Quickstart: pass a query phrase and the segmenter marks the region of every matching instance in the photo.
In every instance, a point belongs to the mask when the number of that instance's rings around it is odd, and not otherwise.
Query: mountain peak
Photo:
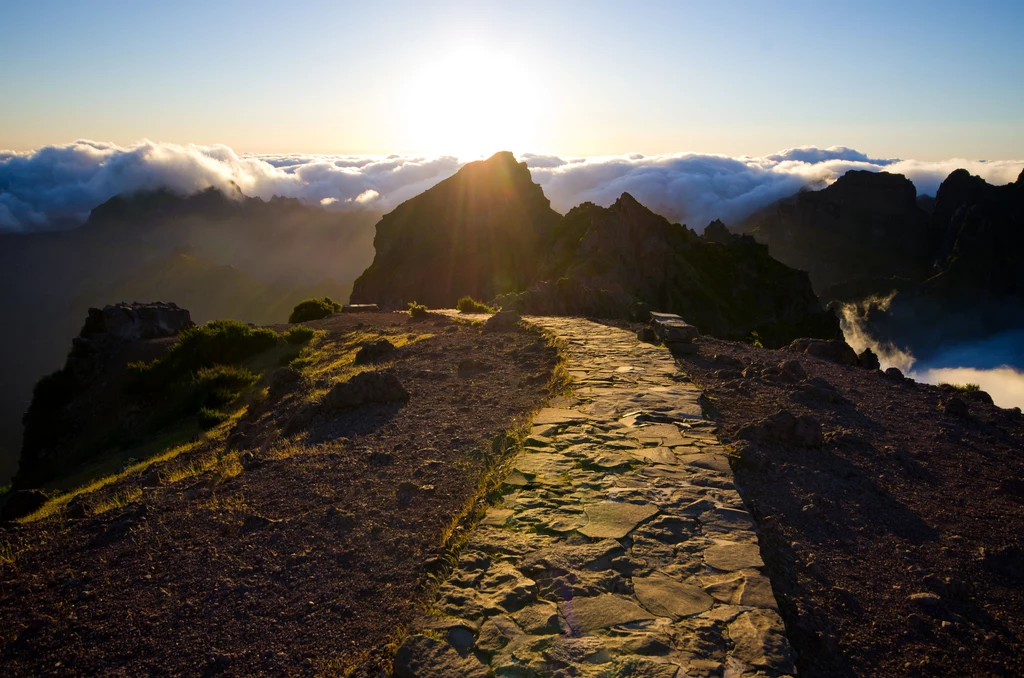
[[[511,151],[498,151],[484,161],[485,163],[500,164],[518,165],[519,163]]]
[[[485,160],[468,163],[454,175],[421,194],[401,204],[378,223],[374,242],[376,253],[373,263],[355,283],[351,300],[380,304],[385,307],[402,307],[406,302],[417,301],[433,307],[450,307],[463,295],[486,299],[522,286],[533,278],[538,264],[536,250],[560,218],[552,209],[540,186],[535,183],[526,164],[517,161],[511,152],[502,151]]]

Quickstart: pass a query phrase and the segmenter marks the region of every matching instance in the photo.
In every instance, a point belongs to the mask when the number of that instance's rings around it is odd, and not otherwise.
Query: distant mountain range
[[[952,172],[941,184],[934,198],[915,198],[913,185],[901,175],[851,171],[824,190],[802,193],[779,202],[750,217],[740,228],[767,245],[774,258],[807,272],[824,302],[859,303],[866,332],[923,358],[947,344],[982,338],[1010,329],[1024,327],[1024,267],[1019,263],[1024,251],[1024,170],[1014,183],[996,187],[962,169]]]
[[[61,367],[73,336],[77,335],[89,307],[122,301],[173,301],[190,310],[196,322],[224,317],[262,324],[285,321],[293,305],[304,298],[327,295],[345,301],[353,281],[372,260],[373,225],[380,217],[379,211],[333,212],[291,199],[260,200],[210,189],[185,197],[165,190],[118,196],[95,208],[85,224],[71,231],[0,235],[0,280],[6,316],[15,328],[0,334],[0,350],[4,356],[5,387],[0,393],[0,480],[13,471],[21,434],[21,415],[26,409],[36,379]]]

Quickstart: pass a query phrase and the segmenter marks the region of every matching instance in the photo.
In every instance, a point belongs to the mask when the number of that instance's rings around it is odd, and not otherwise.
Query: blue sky
[[[308,152],[341,153],[533,151],[585,155],[690,151],[758,155],[797,145],[847,145],[875,157],[1004,159],[1024,156],[1024,2],[653,2],[437,3],[415,2],[0,2],[0,148],[22,150],[85,138],[128,144],[143,138],[173,143],[226,144],[241,152]]]

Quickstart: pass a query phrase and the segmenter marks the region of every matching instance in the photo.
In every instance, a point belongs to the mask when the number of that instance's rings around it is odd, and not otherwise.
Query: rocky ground
[[[402,347],[379,366],[406,389],[409,400],[296,418],[300,430],[268,447],[250,444],[262,419],[249,420],[246,432],[229,440],[245,449],[239,467],[188,474],[187,459],[179,460],[174,475],[131,476],[105,492],[108,510],[98,513],[65,511],[48,520],[0,532],[0,661],[6,675],[226,675],[339,674],[358,666],[357,674],[377,675],[393,653],[389,645],[426,602],[430,575],[442,569],[446,543],[458,541],[458,522],[495,460],[491,441],[524,422],[544,400],[556,353],[538,334],[521,330],[494,334],[437,316],[415,321],[402,313],[336,317],[310,324],[339,337],[369,328],[388,337],[433,335]],[[199,449],[206,456],[224,451]]]
[[[996,408],[981,394],[962,394],[870,370],[791,353],[702,338],[697,356],[680,359],[681,368],[706,390],[706,411],[720,425],[720,435],[742,453],[734,463],[739,488],[760,529],[762,550],[801,676],[1024,675],[1024,578],[1024,422],[1019,411]],[[772,418],[782,410],[795,418]]]

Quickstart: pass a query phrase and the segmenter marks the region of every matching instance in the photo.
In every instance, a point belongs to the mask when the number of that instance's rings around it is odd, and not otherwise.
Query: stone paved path
[[[530,436],[502,490],[503,495],[468,540],[455,571],[441,588],[435,607],[403,645],[396,660],[397,675],[436,676],[592,676],[779,676],[793,673],[792,656],[761,559],[752,522],[736,490],[726,457],[698,403],[699,391],[679,372],[668,350],[639,342],[632,333],[579,319],[536,317],[526,320],[554,332],[568,342],[568,368],[574,379],[574,396],[538,413]]]

